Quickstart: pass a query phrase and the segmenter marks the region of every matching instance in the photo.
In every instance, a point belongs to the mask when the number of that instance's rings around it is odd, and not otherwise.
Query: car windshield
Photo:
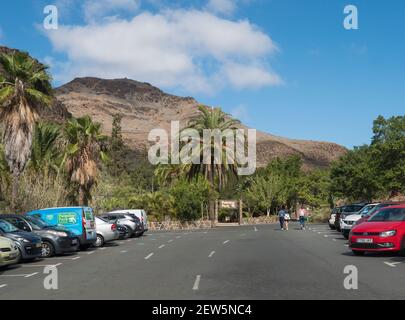
[[[366,215],[370,213],[376,206],[377,205],[368,205],[364,207],[359,213],[361,215]]]
[[[364,206],[360,205],[348,205],[350,206],[345,206],[341,208],[341,211],[344,213],[357,212],[361,210]]]
[[[374,215],[374,216],[369,219],[369,222],[374,222],[393,221],[405,221],[405,208],[391,208],[393,209],[388,208],[380,211]]]
[[[18,229],[8,222],[3,220],[0,220],[0,228],[3,232],[8,233],[10,233],[15,232],[20,230]]]
[[[25,217],[25,219],[29,222],[33,229],[38,230],[50,228],[51,226],[46,223],[43,221],[39,219],[32,217]]]

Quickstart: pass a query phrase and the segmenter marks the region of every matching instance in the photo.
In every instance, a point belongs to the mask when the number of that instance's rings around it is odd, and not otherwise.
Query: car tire
[[[354,250],[352,251],[355,256],[364,256],[365,254],[365,252],[363,251],[356,251]]]
[[[55,253],[55,249],[52,243],[51,243],[47,241],[43,241],[42,243],[41,254],[41,258],[48,258],[52,257]]]
[[[332,230],[336,230],[336,227],[334,226],[329,225],[330,229]]]
[[[97,247],[101,247],[103,246],[105,242],[103,236],[99,234],[97,234],[97,238],[95,244],[94,242],[94,247],[99,248]]]

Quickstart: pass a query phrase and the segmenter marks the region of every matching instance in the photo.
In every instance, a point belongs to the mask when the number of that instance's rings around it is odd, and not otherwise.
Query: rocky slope
[[[122,122],[123,136],[129,147],[135,151],[143,151],[148,145],[147,137],[150,130],[157,128],[170,129],[170,120],[178,120],[183,127],[187,125],[188,121],[198,114],[197,106],[201,104],[191,97],[179,97],[165,93],[159,89],[149,84],[126,79],[107,80],[87,77],[76,79],[56,89],[55,94],[56,98],[52,107],[40,110],[41,116],[46,119],[62,123],[72,115],[77,117],[88,114],[96,121],[101,122],[105,133],[110,134],[112,125],[112,116],[117,113],[123,116]],[[336,144],[324,142],[295,140],[275,136],[262,132],[257,133],[257,158],[259,166],[264,166],[273,158],[299,154],[302,158],[306,168],[316,168],[329,166],[330,162],[346,152],[345,148]],[[18,50],[0,46],[0,53],[11,53]]]
[[[88,114],[95,120],[102,123],[106,134],[110,133],[112,125],[112,116],[118,112],[123,116],[122,125],[124,139],[131,148],[141,150],[148,146],[147,137],[151,129],[158,128],[169,130],[171,120],[179,120],[182,127],[186,126],[189,120],[198,114],[197,106],[201,104],[189,97],[183,98],[167,94],[152,85],[127,79],[106,80],[88,77],[76,79],[56,89],[57,100],[74,116],[82,116]],[[336,144],[324,142],[293,140],[275,136],[262,132],[258,132],[257,158],[259,166],[265,166],[273,157],[283,157],[297,154],[301,156],[307,168],[327,167],[330,162],[346,152],[345,148]]]

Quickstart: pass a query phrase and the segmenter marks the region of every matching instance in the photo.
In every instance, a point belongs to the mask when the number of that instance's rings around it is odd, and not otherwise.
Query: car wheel
[[[42,241],[41,256],[43,258],[48,258],[53,256],[55,251],[54,247],[50,242],[44,241],[43,243]]]
[[[333,226],[329,225],[329,226],[331,230],[335,230],[337,229]]]
[[[99,234],[97,234],[97,238],[95,243],[94,244],[95,247],[102,247],[104,244],[104,238]]]
[[[354,250],[352,251],[355,256],[364,256],[365,254],[365,252],[363,251],[356,251]]]

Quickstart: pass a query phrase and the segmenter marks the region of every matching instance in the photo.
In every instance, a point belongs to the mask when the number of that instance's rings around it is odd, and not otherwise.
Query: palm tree
[[[204,130],[208,129],[212,131],[215,130],[219,130],[222,134],[227,130],[235,130],[239,121],[232,118],[227,118],[225,113],[219,108],[210,110],[203,106],[198,106],[200,114],[189,122],[189,128],[197,130],[200,138],[199,145],[200,143],[200,160],[199,164],[193,164],[189,165],[188,175],[189,179],[194,179],[199,177],[202,175],[209,183],[213,190],[220,191],[225,186],[229,174],[237,176],[237,168],[235,164],[229,163],[228,155],[229,147],[225,142],[226,137],[222,135],[221,151],[221,163],[216,163],[215,154],[215,143],[211,140],[210,144],[205,144],[202,138]],[[204,153],[210,150],[211,156],[209,163],[204,163]],[[210,207],[210,214],[212,220],[214,217],[214,207],[211,200]]]
[[[190,165],[188,174],[190,178],[195,178],[202,174],[209,182],[211,186],[220,191],[226,183],[228,174],[232,174],[236,175],[237,169],[236,165],[228,163],[228,156],[229,146],[226,145],[225,140],[225,136],[222,136],[221,153],[221,163],[216,163],[214,149],[215,151],[215,145],[213,141],[208,145],[204,145],[202,137],[204,130],[219,130],[222,134],[227,130],[235,130],[239,121],[231,118],[227,119],[225,114],[220,108],[216,109],[213,108],[210,110],[203,106],[198,106],[200,114],[189,122],[189,127],[198,131],[200,138],[200,163]],[[207,148],[210,149],[211,157],[210,163],[206,164],[203,160],[203,155]]]
[[[58,143],[61,139],[61,132],[59,126],[52,123],[44,122],[39,122],[35,129],[33,138],[31,158],[29,165],[35,172],[41,172],[47,175],[50,171],[57,174],[60,170],[62,162],[62,158]]]
[[[11,204],[13,209],[15,209],[18,190],[18,185],[20,177],[30,157],[31,152],[32,138],[35,124],[39,117],[38,110],[43,106],[49,106],[52,101],[51,94],[52,96],[51,78],[46,71],[47,67],[40,64],[33,59],[26,53],[15,52],[11,54],[0,54],[0,65],[3,71],[0,75],[0,119],[4,124],[4,128],[3,141],[5,149],[5,156],[13,177],[12,188],[12,199]]]
[[[72,119],[68,121],[65,130],[65,134],[67,143],[66,152],[66,167],[70,182],[77,184],[78,188],[78,203],[82,206],[88,205],[88,203],[91,198],[91,189],[97,182],[100,160],[106,160],[106,156],[103,151],[106,138],[101,132],[101,123],[93,122],[89,116],[85,116],[77,119]]]

